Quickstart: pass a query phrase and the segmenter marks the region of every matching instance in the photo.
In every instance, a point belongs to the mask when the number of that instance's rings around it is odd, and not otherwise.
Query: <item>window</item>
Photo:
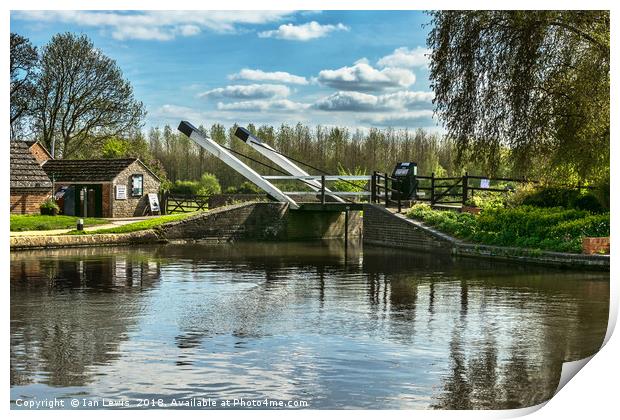
[[[135,197],[138,196],[138,197],[143,195],[143,175],[141,174],[134,174],[131,178],[132,182],[131,195]]]

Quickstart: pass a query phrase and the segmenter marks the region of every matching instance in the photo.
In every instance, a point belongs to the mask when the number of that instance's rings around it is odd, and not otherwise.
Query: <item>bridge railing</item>
[[[371,175],[319,175],[299,176],[277,175],[268,175],[263,177],[264,179],[271,180],[316,180],[320,181],[324,179],[326,181],[335,181],[339,180],[352,181],[362,181],[360,180],[371,181]]]
[[[402,209],[402,203],[400,195],[400,180],[391,177],[386,173],[375,172],[371,175],[311,175],[305,176],[275,175],[263,176],[268,180],[295,180],[304,181],[315,180],[320,182],[321,186],[320,191],[289,191],[283,192],[288,195],[299,196],[307,195],[312,196],[319,194],[321,203],[325,204],[327,195],[334,195],[342,197],[352,197],[359,198],[368,197],[368,201],[372,203],[383,203],[387,206],[393,204],[397,204],[399,213]],[[370,185],[370,191],[363,186],[363,191],[338,191],[328,190],[326,184],[331,181],[343,181],[347,182],[356,181],[368,181]],[[396,199],[390,198],[390,195],[398,197]]]
[[[396,202],[398,209],[399,214],[402,210],[401,191],[401,180],[391,177],[386,173],[381,173],[374,170],[371,180],[371,203],[377,203],[383,201],[386,207],[389,207],[392,202]],[[392,193],[392,200],[390,197],[390,193]],[[393,199],[396,194],[397,199]]]
[[[267,180],[289,180],[310,181],[320,181],[320,187],[318,191],[285,191],[285,195],[298,196],[308,195],[313,196],[320,195],[320,200],[322,204],[326,204],[326,196],[335,196],[343,198],[350,197],[366,197],[372,194],[364,187],[356,186],[361,189],[362,187],[363,191],[334,191],[327,188],[327,182],[336,181],[343,181],[348,183],[352,183],[352,181],[371,181],[372,176],[368,175],[312,175],[302,176],[280,175],[270,175],[263,178]]]

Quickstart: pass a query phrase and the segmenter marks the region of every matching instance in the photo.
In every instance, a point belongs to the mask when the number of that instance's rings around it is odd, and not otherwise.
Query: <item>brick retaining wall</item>
[[[523,262],[565,267],[571,267],[588,268],[600,270],[609,270],[610,264],[610,255],[594,255],[576,254],[510,247],[494,246],[468,243],[441,232],[418,221],[410,219],[401,214],[395,214],[380,206],[374,205],[366,205],[364,209],[364,229],[363,240],[365,244],[369,244],[389,247],[422,250],[433,252],[444,252],[460,256],[497,259],[498,260]]]
[[[410,249],[438,252],[450,252],[452,243],[448,237],[444,237],[441,233],[437,232],[433,234],[429,230],[423,229],[408,219],[399,217],[382,207],[377,205],[364,205],[363,230],[363,243],[368,244]]]
[[[266,203],[243,203],[214,209],[204,213],[180,221],[169,223],[160,227],[159,231],[162,236],[171,240],[182,239],[209,240],[221,242],[240,240],[309,240],[339,238],[344,237],[345,213],[340,213],[301,211],[290,211],[287,204],[274,202]],[[358,212],[349,212],[349,236],[361,235],[361,217]]]
[[[23,236],[16,236],[10,237],[10,250],[28,249],[51,248],[84,247],[127,245],[154,243],[166,242],[153,230],[145,230],[141,231],[122,234],[73,235]]]

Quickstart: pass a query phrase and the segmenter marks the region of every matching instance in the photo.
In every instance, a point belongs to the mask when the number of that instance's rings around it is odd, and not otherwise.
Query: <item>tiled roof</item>
[[[104,182],[111,181],[125,169],[137,160],[136,158],[130,158],[126,159],[104,159],[82,160],[49,160],[42,166],[47,175],[56,182]]]
[[[52,189],[52,184],[50,179],[30,151],[29,146],[25,141],[10,141],[10,187],[13,189]]]

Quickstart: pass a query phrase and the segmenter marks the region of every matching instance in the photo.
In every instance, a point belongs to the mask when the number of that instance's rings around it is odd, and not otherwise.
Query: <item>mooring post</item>
[[[431,206],[435,204],[435,174],[433,171],[431,174],[431,199],[430,197]]]
[[[385,197],[385,206],[388,207],[389,205],[388,186],[388,174],[386,173],[384,173],[385,181],[384,187]]]
[[[401,213],[402,207],[401,202],[402,190],[403,192],[402,186],[403,180],[401,179],[397,181],[398,185],[398,191],[399,189],[398,196],[398,213]]]
[[[325,204],[325,175],[321,175],[321,203],[324,204]]]
[[[349,213],[349,209],[348,205],[345,209],[345,248],[347,247],[348,243],[348,237]]]
[[[465,206],[468,198],[468,172],[466,171],[463,177],[462,184],[462,205]]]
[[[374,204],[375,202],[376,204],[376,178],[377,172],[375,171],[373,171],[371,178],[371,193],[370,202]]]

